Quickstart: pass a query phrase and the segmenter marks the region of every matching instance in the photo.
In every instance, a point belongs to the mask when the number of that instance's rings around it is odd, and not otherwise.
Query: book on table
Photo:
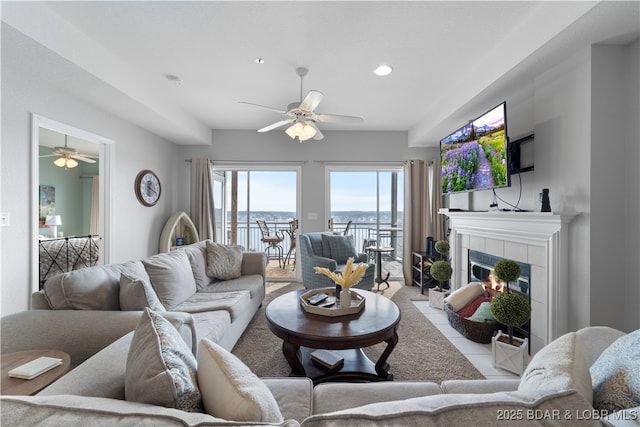
[[[344,358],[337,353],[333,351],[322,349],[315,350],[310,353],[311,361],[329,370],[336,370],[340,368],[344,363]]]
[[[47,357],[43,356],[19,366],[9,371],[7,376],[22,379],[32,379],[62,364],[63,360],[59,358]]]

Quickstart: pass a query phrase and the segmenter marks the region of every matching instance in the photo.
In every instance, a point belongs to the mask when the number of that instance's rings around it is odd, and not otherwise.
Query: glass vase
[[[339,300],[340,298],[340,305],[342,308],[346,308],[351,306],[351,293],[349,289],[347,288],[341,288]]]

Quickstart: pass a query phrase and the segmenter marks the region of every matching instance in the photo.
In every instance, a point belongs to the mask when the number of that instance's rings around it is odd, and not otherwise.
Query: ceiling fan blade
[[[240,101],[239,102],[239,103],[249,105],[254,106],[265,109],[275,112],[283,114],[287,114],[285,113],[288,111],[280,109],[268,106],[261,105],[248,102]]]
[[[325,137],[324,136],[320,130],[316,125],[315,123],[311,121],[307,121],[306,123],[310,126],[314,128],[316,131],[315,135],[313,137],[314,140],[321,140]]]
[[[316,114],[316,120],[327,123],[359,123],[364,121],[363,117],[341,115],[327,114]]]
[[[311,90],[305,97],[300,104],[299,108],[306,112],[312,112],[320,103],[323,100],[324,96],[320,91]]]
[[[59,155],[57,154],[50,154],[46,155],[42,155],[38,156],[41,158],[46,157],[59,157]]]
[[[82,157],[85,155],[71,155],[70,157],[74,159],[82,161],[88,163],[95,163],[96,161],[87,157]]]
[[[266,132],[277,128],[282,126],[293,122],[294,120],[290,118],[288,119],[282,120],[262,128],[257,131],[260,132]]]

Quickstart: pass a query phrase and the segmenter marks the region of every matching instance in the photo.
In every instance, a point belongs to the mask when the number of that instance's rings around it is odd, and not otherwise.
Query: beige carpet
[[[381,294],[393,300],[401,310],[401,319],[398,332],[399,342],[388,360],[395,380],[418,380],[438,382],[449,379],[483,379],[484,377],[438,330],[413,304],[411,300],[427,300],[426,295],[421,295],[419,288],[404,285],[398,282],[391,282],[391,288],[382,290]],[[265,317],[265,309],[269,302],[278,296],[290,291],[302,289],[302,285],[294,282],[290,283],[268,282],[267,293],[264,303],[235,347],[233,351],[254,373],[261,377],[278,376],[288,376],[291,370],[282,353],[282,341],[268,329]],[[387,345],[383,343],[364,350],[366,354],[375,361]]]

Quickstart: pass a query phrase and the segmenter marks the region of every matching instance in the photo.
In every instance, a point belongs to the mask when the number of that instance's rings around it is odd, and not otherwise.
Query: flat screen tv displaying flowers
[[[440,148],[442,171],[442,190],[443,194],[491,189],[510,186],[509,160],[508,142],[506,120],[506,102],[504,102],[463,126],[440,141]]]

